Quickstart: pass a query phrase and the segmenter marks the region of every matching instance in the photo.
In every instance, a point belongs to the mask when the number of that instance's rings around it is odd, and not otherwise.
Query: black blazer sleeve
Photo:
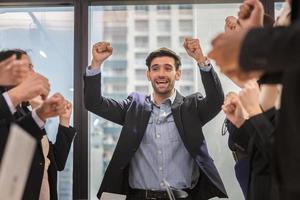
[[[299,54],[300,50],[300,23],[295,23],[288,27],[283,27],[254,29],[250,31],[246,36],[241,49],[239,62],[242,69],[247,70],[263,70],[267,71],[294,70],[300,70],[300,58]]]
[[[263,75],[258,81],[259,84],[277,84],[282,83],[283,76],[283,72],[281,71],[277,71],[279,72],[268,72]]]
[[[210,71],[206,72],[200,69],[202,81],[205,91],[206,95],[203,99],[203,96],[198,93],[197,98],[197,108],[196,108],[200,119],[203,125],[209,121],[219,113],[221,109],[221,107],[224,101],[224,95],[222,87],[219,79],[217,74],[213,68]]]
[[[229,135],[228,142],[229,148],[233,151],[238,151],[236,150],[243,151],[247,151],[248,147],[248,145],[251,134],[249,131],[243,131],[243,129],[239,128],[238,128],[231,122],[227,119],[226,120],[226,124]]]
[[[56,141],[54,144],[50,143],[52,147],[55,164],[57,168],[58,171],[62,171],[64,168],[68,157],[72,142],[76,134],[76,129],[70,126],[70,128],[59,125],[58,130],[57,136],[56,137]]]
[[[275,121],[273,120],[275,117],[276,111],[274,108],[264,113],[259,114],[250,118],[250,119],[246,120],[244,124],[240,127],[240,131],[247,132],[248,132],[251,138],[250,138],[253,142],[258,150],[264,155],[266,159],[271,159],[271,149],[272,137],[274,133],[275,129]],[[249,148],[247,153],[251,153],[251,148]]]
[[[113,99],[103,97],[101,91],[101,74],[97,74],[99,75],[89,76],[84,76],[84,101],[86,109],[90,111],[95,114],[120,125],[123,125],[128,107],[130,105],[132,98],[130,97],[127,98],[122,101],[117,101]]]

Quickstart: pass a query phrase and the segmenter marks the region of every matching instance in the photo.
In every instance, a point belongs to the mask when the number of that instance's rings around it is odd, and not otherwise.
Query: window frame
[[[74,6],[74,70],[74,75],[73,79],[74,83],[74,95],[73,99],[74,105],[74,126],[78,131],[74,142],[73,149],[74,153],[73,158],[73,199],[88,199],[89,195],[89,145],[90,139],[88,133],[89,129],[88,124],[88,112],[84,107],[83,96],[83,80],[82,76],[84,75],[86,66],[88,65],[89,39],[89,6],[126,5],[150,5],[173,4],[196,4],[241,3],[241,0],[163,0],[142,0],[144,1],[136,0],[2,0],[0,3],[0,7],[49,7],[53,6],[57,7],[62,6]],[[266,13],[267,13],[274,17],[274,2],[283,2],[283,0],[261,0],[265,8]]]

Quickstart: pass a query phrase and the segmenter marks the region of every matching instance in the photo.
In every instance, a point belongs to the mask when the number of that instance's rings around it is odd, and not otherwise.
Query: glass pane
[[[274,5],[274,10],[275,20],[280,14],[280,12],[284,5],[284,2],[275,2]]]
[[[160,32],[169,32],[171,31],[171,27],[170,20],[159,19],[158,21],[157,19],[157,28],[156,30]]]
[[[47,77],[51,85],[51,94],[59,92],[69,101],[73,102],[73,58],[74,12],[73,7],[58,7],[44,8],[41,7],[37,8],[0,8],[0,49],[18,48],[27,50],[33,62],[35,71]],[[73,163],[73,149],[71,149],[64,171],[59,173],[58,182],[58,199],[72,200],[72,185]],[[58,122],[57,118],[52,118],[47,121],[46,126],[47,133],[50,141],[55,142],[57,132]]]
[[[113,55],[104,63],[113,63],[122,60],[127,61],[120,65],[112,65],[104,64],[102,76],[103,76],[103,91],[104,95],[118,99],[124,98],[133,91],[138,91],[147,94],[151,92],[152,88],[146,78],[145,73],[146,69],[145,60],[148,53],[162,46],[168,46],[177,52],[182,58],[182,67],[183,73],[181,81],[177,82],[176,88],[182,93],[187,95],[197,91],[204,92],[198,68],[195,63],[186,53],[182,45],[185,37],[195,37],[200,39],[203,51],[205,55],[210,49],[210,42],[218,33],[223,32],[224,28],[225,17],[231,15],[236,15],[240,4],[200,4],[196,5],[151,5],[147,6],[143,5],[125,6],[120,7],[114,6],[91,6],[90,40],[89,41],[91,46],[96,42],[106,40],[111,43],[114,50]],[[106,168],[110,160],[120,133],[121,127],[114,124],[97,116],[90,114],[89,122],[90,126],[90,139],[91,143],[90,148],[90,195],[91,199],[96,199],[96,194],[98,190]],[[238,200],[243,199],[242,194],[234,175],[234,161],[227,144],[228,135],[221,137],[221,129],[225,116],[221,113],[205,126],[203,131],[206,137],[209,150],[221,175],[231,200]],[[219,74],[225,93],[232,91],[237,91],[237,88],[231,81],[221,74]],[[125,73],[114,75],[108,73],[116,70],[116,66],[123,69]],[[120,87],[115,88],[115,85],[126,85],[126,89],[122,91]],[[123,45],[125,53],[121,54],[118,47]],[[121,40],[114,40],[112,35],[117,35]]]
[[[147,32],[148,30],[148,21],[146,20],[136,20],[135,23],[135,29],[138,33],[139,31],[141,32],[145,32],[143,31]]]

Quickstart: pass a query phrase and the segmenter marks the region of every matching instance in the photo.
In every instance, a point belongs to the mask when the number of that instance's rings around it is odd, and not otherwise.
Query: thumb
[[[112,50],[114,49],[110,46],[107,46],[107,50],[110,52],[114,51]]]

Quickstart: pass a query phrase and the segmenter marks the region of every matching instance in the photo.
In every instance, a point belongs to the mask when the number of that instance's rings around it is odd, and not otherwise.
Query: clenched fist
[[[110,45],[110,43],[106,42],[99,42],[93,45],[92,54],[93,56],[92,61],[91,68],[94,69],[100,68],[100,66],[103,62],[105,60],[110,56],[112,55],[113,49]]]
[[[239,98],[238,94],[234,93],[235,92],[231,92],[226,95],[226,96],[222,109],[226,115],[227,119],[233,123],[237,128],[241,127],[244,122],[248,119],[248,114],[242,104]]]
[[[239,14],[238,12],[239,21],[238,21],[241,27],[244,28],[249,29],[257,27],[261,27],[263,26],[263,22],[264,10],[262,3],[258,0],[245,0],[243,4],[240,7]]]
[[[4,61],[0,62],[0,85],[5,86],[12,86],[17,85],[26,77],[30,70],[24,61],[16,60],[15,54],[9,58],[5,59]]]
[[[66,111],[65,107],[67,102],[65,100],[63,96],[59,93],[55,93],[54,95],[44,101],[40,107],[36,110],[37,115],[39,116],[41,120],[45,121],[49,118],[54,117],[65,114],[66,112]]]
[[[66,100],[65,101],[65,113],[64,113],[60,115],[59,114],[59,119],[60,125],[67,127],[69,127],[70,123],[71,116],[72,112],[72,103]]]
[[[258,83],[257,84],[256,80],[249,80],[245,85],[243,89],[239,92],[239,96],[240,100],[243,105],[243,106],[249,115],[249,117],[251,117],[255,115],[260,114],[262,111],[260,107],[259,101],[260,91]]]
[[[187,38],[185,38],[184,43],[183,45],[186,50],[187,54],[193,58],[198,62],[196,63],[203,63],[206,59],[206,58],[203,54],[200,44],[199,39]]]

